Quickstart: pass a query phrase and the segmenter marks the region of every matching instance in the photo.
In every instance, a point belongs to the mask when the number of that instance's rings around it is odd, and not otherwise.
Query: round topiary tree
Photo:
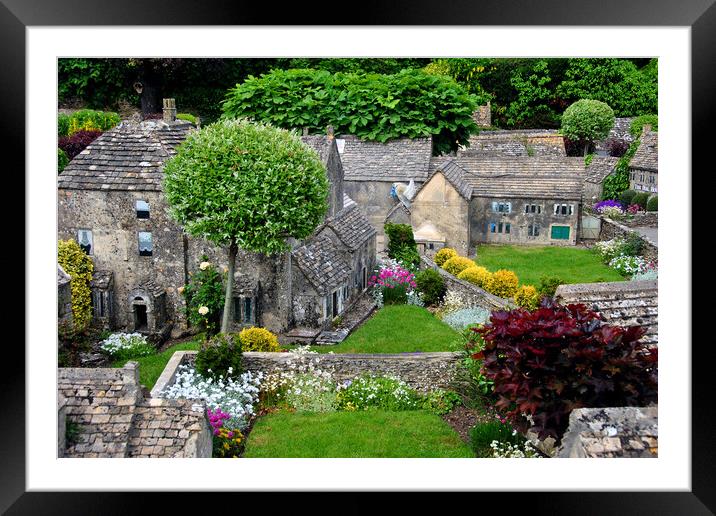
[[[614,123],[615,117],[612,108],[604,102],[588,99],[581,99],[569,106],[562,115],[562,123],[561,127],[562,131],[567,138],[584,142],[584,157],[588,154],[589,147],[595,140],[599,140],[607,137]]]
[[[288,250],[287,238],[307,238],[323,219],[327,210],[328,182],[325,169],[317,153],[304,144],[297,135],[286,130],[242,119],[220,121],[190,134],[164,168],[164,190],[172,215],[190,235],[202,237],[227,249],[229,266],[221,328],[222,334],[228,331],[235,264],[239,248],[249,251],[275,254]]]

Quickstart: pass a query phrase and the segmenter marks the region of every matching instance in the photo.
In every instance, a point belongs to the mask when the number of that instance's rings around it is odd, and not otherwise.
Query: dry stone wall
[[[602,217],[602,222],[599,237],[599,241],[605,241],[617,238],[625,238],[629,233],[634,232],[632,229],[621,223],[616,222],[606,217]],[[658,259],[658,246],[647,237],[641,235],[642,239],[647,243],[642,253],[644,257],[650,260],[654,260]]]
[[[455,377],[462,355],[456,352],[409,353],[393,354],[311,354],[300,357],[293,353],[247,352],[243,354],[243,370],[267,374],[274,371],[288,370],[291,362],[297,363],[310,361],[316,368],[332,372],[335,379],[340,382],[354,379],[363,374],[388,375],[397,376],[417,391],[426,392],[439,388],[449,388]],[[161,391],[173,383],[178,366],[182,364],[193,364],[197,353],[193,351],[176,352],[152,392],[152,396],[161,396]]]
[[[473,305],[479,306],[489,310],[511,309],[517,306],[509,300],[494,295],[477,286],[458,278],[444,270],[428,257],[423,254],[421,261],[424,268],[431,268],[439,273],[443,277],[448,292],[452,291],[457,293],[464,299]]]

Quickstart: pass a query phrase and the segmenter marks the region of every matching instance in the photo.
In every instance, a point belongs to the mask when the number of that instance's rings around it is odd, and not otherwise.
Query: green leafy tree
[[[553,95],[551,84],[552,80],[549,73],[548,61],[539,59],[534,65],[529,73],[524,75],[519,72],[511,78],[511,83],[517,93],[517,98],[509,104],[506,112],[507,122],[510,126],[524,127],[529,126],[542,127],[554,125],[558,117],[549,102]]]
[[[331,73],[320,70],[277,70],[259,77],[251,77],[229,91],[223,105],[224,116],[228,118],[245,117],[270,123],[287,129],[306,128],[311,132],[323,132],[326,125],[332,125],[337,133],[352,134],[364,139],[383,142],[400,137],[412,138],[432,135],[436,154],[447,153],[468,142],[470,134],[478,130],[472,117],[477,104],[477,97],[468,93],[450,77],[425,73],[421,70],[407,69],[392,75]]]
[[[597,100],[587,99],[582,99],[569,106],[565,111],[562,117],[562,131],[567,138],[574,140],[579,140],[584,142],[584,156],[588,154],[589,147],[594,141],[605,138],[614,124],[614,111],[606,104]]]
[[[227,249],[229,270],[226,284],[221,332],[228,331],[235,265],[239,247],[248,251],[275,254],[288,250],[287,238],[304,238],[309,236],[323,219],[327,208],[328,183],[325,169],[317,154],[292,133],[261,123],[254,123],[245,119],[221,120],[190,134],[164,168],[164,189],[172,215],[189,234],[202,237]]]

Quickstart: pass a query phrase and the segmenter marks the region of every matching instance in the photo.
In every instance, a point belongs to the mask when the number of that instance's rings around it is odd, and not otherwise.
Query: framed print
[[[100,503],[121,514],[135,506],[131,491],[176,491],[166,507],[181,507],[188,491],[345,491],[360,506],[359,492],[432,492],[495,497],[527,509],[553,514],[712,514],[716,505],[710,434],[713,412],[704,345],[694,346],[691,280],[692,184],[704,180],[690,165],[710,147],[706,141],[713,108],[716,9],[710,1],[606,3],[509,2],[456,3],[444,6],[370,4],[354,13],[349,26],[340,20],[322,25],[296,15],[294,6],[274,12],[258,4],[113,2],[93,10],[79,2],[27,2],[0,0],[2,90],[5,141],[24,171],[27,226],[25,352],[5,374],[0,506],[9,513],[89,513]],[[642,421],[638,436],[620,442],[621,456],[591,437],[606,412],[594,416],[576,436],[570,452],[538,448],[544,460],[475,457],[473,423],[451,422],[456,449],[445,455],[369,455],[340,451],[319,460],[300,454],[302,435],[290,422],[282,448],[228,462],[207,459],[232,453],[234,432],[275,431],[281,425],[219,427],[236,416],[163,396],[202,369],[212,376],[224,366],[207,360],[199,340],[167,357],[150,382],[136,366],[118,364],[111,342],[95,358],[114,370],[136,393],[131,420],[122,445],[100,430],[69,456],[58,450],[59,435],[84,431],[64,422],[66,397],[87,398],[74,383],[91,362],[58,368],[56,321],[79,312],[55,293],[58,240],[77,246],[76,261],[95,261],[86,314],[102,332],[101,346],[119,335],[135,334],[156,352],[166,340],[193,342],[188,327],[222,335],[244,335],[243,367],[282,346],[292,356],[299,341],[340,346],[314,357],[324,367],[344,368],[340,348],[356,328],[366,331],[393,301],[383,282],[413,283],[425,264],[451,285],[476,286],[492,310],[510,312],[519,304],[537,310],[540,275],[496,252],[514,245],[565,252],[583,239],[603,240],[605,223],[612,232],[639,228],[641,257],[595,259],[593,280],[586,264],[574,280],[555,282],[553,295],[566,302],[585,302],[578,284],[623,283],[612,293],[616,320],[635,307],[626,301],[640,296],[638,320],[654,343],[636,354],[655,356],[657,319],[661,337],[658,401],[658,445],[656,391],[633,417]],[[286,184],[280,172],[262,192],[272,210],[243,210],[224,183],[201,191],[185,141],[216,130],[214,148],[240,125],[220,116],[229,112],[279,125],[259,99],[253,107],[234,99],[275,92],[280,87],[295,110],[292,137],[314,150],[296,170],[306,175],[320,158],[320,174]],[[352,58],[408,62],[421,72],[459,58],[533,60],[504,84],[525,94],[507,103],[475,89],[468,94],[478,100],[452,132],[433,131],[426,139],[400,127],[400,103],[423,78],[382,83],[400,94],[385,96],[341,70],[309,71],[320,60]],[[552,87],[549,61],[621,58],[657,81],[637,95],[625,87],[617,97],[653,105],[661,120],[662,144],[658,149],[656,118],[645,119],[625,143],[616,142],[614,119],[629,119],[621,134],[628,135],[634,116],[611,115],[606,135],[565,137],[567,107],[578,98],[605,104],[576,91],[586,87],[576,67],[562,87],[570,101],[533,101]],[[59,91],[58,73],[62,59],[80,66],[98,57],[109,65],[72,91],[100,100],[112,80],[126,90],[112,122],[74,116],[84,104]],[[428,404],[406,363],[427,352],[435,364],[451,349],[430,346],[431,329],[405,328],[395,333],[419,332],[417,345],[369,352],[399,357],[401,388]],[[301,118],[305,105],[321,101],[289,86],[300,72],[302,82],[319,78],[329,95],[345,90],[344,111],[325,117]],[[399,226],[412,227],[417,266],[387,261]],[[212,91],[226,69],[211,61],[245,61],[241,84],[227,86],[236,96]],[[348,398],[359,377],[335,375],[338,390],[346,413],[359,414],[363,397]],[[179,74],[177,62],[202,85],[191,99],[174,86],[152,91]],[[210,217],[231,213],[241,221],[230,240],[211,234]],[[281,218],[278,198],[297,232],[286,249],[270,239]],[[412,121],[415,126],[443,116],[442,129],[455,122],[445,115],[463,98],[456,95]],[[337,446],[333,435],[355,431],[356,421],[332,433],[328,416],[306,440],[326,438],[323,448]],[[638,158],[622,171],[628,183],[608,196],[609,178],[626,152]],[[629,225],[630,208],[646,222],[656,209],[658,185],[662,193],[661,230],[647,222]],[[96,407],[84,421],[99,428],[123,411]],[[391,104],[384,125],[372,129],[368,118],[344,114],[379,109]],[[436,310],[419,309],[455,336],[468,327],[450,325]],[[528,425],[544,445],[552,427],[540,418]],[[217,304],[190,295],[212,280]],[[436,265],[442,248],[454,251],[456,269]],[[212,207],[190,231],[199,200],[206,197]],[[654,280],[645,295],[630,278],[641,273]],[[118,78],[114,65],[121,61],[141,74]],[[392,423],[385,419],[372,431],[389,441]],[[635,375],[634,388],[646,393],[651,377]],[[596,381],[599,373],[568,376],[573,383]],[[400,443],[423,423],[414,422],[394,438]],[[460,125],[480,127],[480,139],[461,132]],[[618,338],[625,345],[644,336],[627,331]],[[462,271],[478,264],[490,281]],[[305,188],[297,205],[284,189]],[[653,164],[657,150],[664,173],[660,184]],[[312,195],[328,201],[313,217]],[[424,73],[437,92],[443,75]],[[608,438],[618,431],[610,423],[598,427]],[[490,345],[473,353],[489,363]],[[526,374],[521,379],[533,390],[543,388]],[[360,148],[369,133],[384,140]],[[425,443],[438,438],[438,428],[426,430]],[[267,133],[254,137],[260,142],[285,137]],[[600,189],[585,196],[589,176]],[[403,68],[376,73],[376,77],[397,76]],[[566,262],[548,273],[568,275]],[[402,328],[407,312],[388,323]],[[51,140],[66,137],[56,155]],[[282,61],[280,74],[264,63]],[[415,378],[433,373],[424,363]],[[279,146],[259,161],[271,163]],[[62,166],[55,183],[45,177]],[[210,110],[186,109],[214,102]],[[285,263],[271,256],[288,251]],[[361,314],[360,298],[371,306]],[[254,263],[247,250],[262,254]],[[627,189],[630,200],[616,203]],[[494,363],[506,359],[495,350]]]

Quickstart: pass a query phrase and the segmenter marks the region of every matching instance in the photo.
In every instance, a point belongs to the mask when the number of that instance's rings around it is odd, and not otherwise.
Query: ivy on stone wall
[[[59,240],[58,245],[58,263],[71,278],[72,308],[73,320],[76,331],[82,330],[88,327],[92,319],[92,307],[90,283],[94,269],[92,259],[82,250],[77,242],[73,240]]]
[[[603,187],[602,200],[612,199],[617,200],[623,191],[628,190],[630,185],[629,172],[629,163],[639,146],[640,139],[637,139],[632,142],[624,155],[618,160],[613,173],[606,177],[603,183]]]

